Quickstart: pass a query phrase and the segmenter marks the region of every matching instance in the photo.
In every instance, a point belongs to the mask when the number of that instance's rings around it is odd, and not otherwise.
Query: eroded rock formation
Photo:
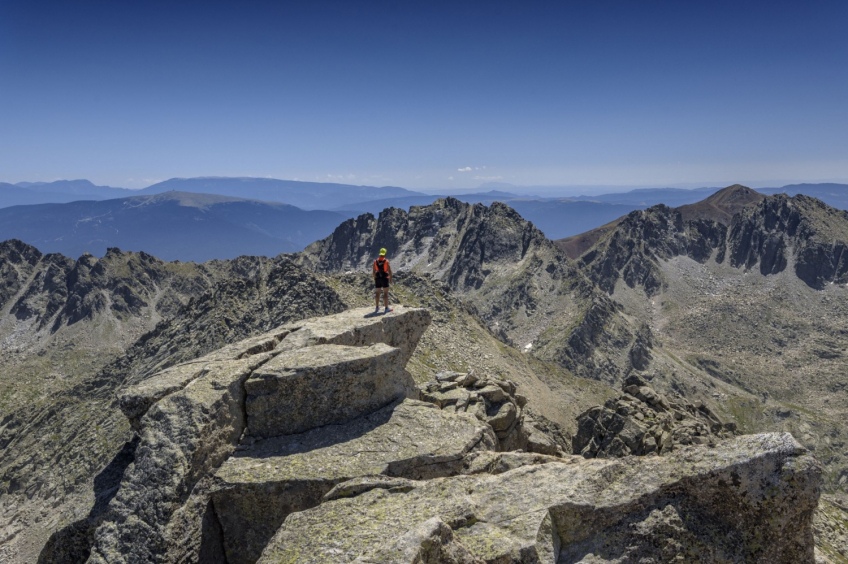
[[[458,563],[481,562],[669,562],[677,560],[689,562],[813,562],[811,523],[818,493],[819,468],[813,458],[787,434],[742,436],[715,448],[687,447],[668,456],[581,461],[544,458],[496,475],[485,473],[414,482],[402,490],[370,489],[354,497],[330,500],[315,508],[289,516],[264,552],[259,563],[294,562],[347,562],[368,563],[399,562]]]
[[[394,315],[374,316],[367,308],[290,324],[164,371],[122,392],[119,399],[138,436],[132,460],[94,535],[89,562],[334,562],[385,563],[568,562],[591,556],[599,562],[646,558],[664,562],[678,555],[728,561],[813,561],[812,514],[818,500],[820,469],[814,459],[788,435],[754,435],[706,446],[681,447],[666,457],[590,460],[562,453],[550,439],[544,440],[524,412],[525,402],[513,383],[472,373],[442,373],[420,394],[404,367],[431,318],[426,310],[397,307]]]
[[[681,445],[704,444],[715,446],[716,441],[733,435],[737,426],[731,423],[723,423],[703,402],[691,403],[681,398],[671,399],[657,392],[640,377],[634,374],[626,379],[623,385],[624,394],[617,398],[608,400],[604,405],[591,408],[578,417],[578,431],[573,440],[573,452],[588,457],[620,457],[629,455],[664,454]]]
[[[249,444],[259,437],[275,436],[354,419],[416,394],[413,381],[403,368],[430,319],[426,310],[400,309],[394,316],[368,317],[363,310],[354,310],[333,316],[285,325],[272,332],[240,342],[190,362],[169,369],[121,393],[120,404],[140,436],[133,463],[126,470],[120,488],[96,532],[90,562],[171,561],[221,558],[220,524],[212,500],[216,472],[241,444]],[[280,418],[278,406],[268,402],[269,410],[259,410],[270,386],[285,407],[290,408],[292,418]],[[354,371],[342,374],[327,354],[335,354]],[[299,398],[287,398],[279,391],[299,390]],[[338,405],[323,405],[326,397],[336,397]],[[284,402],[299,399],[307,408]]]
[[[490,426],[497,438],[498,450],[505,451],[522,450],[544,454],[560,456],[569,449],[569,445],[559,445],[535,426],[533,418],[524,411],[528,399],[517,392],[516,383],[492,376],[482,375],[472,370],[466,373],[444,372],[437,373],[435,379],[420,386],[421,399],[436,405],[441,409],[456,413],[470,413]]]

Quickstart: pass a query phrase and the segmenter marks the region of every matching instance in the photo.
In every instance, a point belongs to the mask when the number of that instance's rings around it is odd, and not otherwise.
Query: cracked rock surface
[[[496,475],[479,474],[420,481],[403,490],[371,489],[354,497],[331,500],[315,508],[289,516],[264,552],[259,563],[294,562],[434,562],[451,563],[482,562],[667,562],[676,561],[813,562],[811,522],[818,496],[819,466],[788,433],[744,436],[721,444],[715,448],[685,447],[668,456],[620,460],[525,460],[526,464]]]
[[[351,420],[365,415],[416,392],[403,367],[431,318],[426,310],[398,307],[393,315],[374,317],[365,310],[351,310],[332,316],[288,324],[266,334],[236,343],[199,359],[165,370],[119,394],[120,405],[139,435],[133,456],[116,493],[94,535],[89,562],[161,562],[194,561],[223,558],[221,525],[210,498],[216,486],[213,475],[236,450],[242,439],[253,440],[246,432],[251,425],[271,435],[275,428],[282,433]],[[300,390],[309,388],[322,402],[330,389],[351,390],[350,380],[358,384],[368,368],[385,370],[389,377],[372,377],[357,395],[335,395],[336,405],[308,406],[303,424],[282,428],[274,410],[250,412],[251,391],[248,380],[270,372],[284,380],[300,377]],[[353,372],[338,369],[338,362],[350,361],[351,355],[366,367]],[[314,359],[312,363],[292,362],[300,356]],[[291,369],[261,372],[263,366]],[[389,364],[378,363],[381,357]]]
[[[497,441],[490,428],[472,416],[444,413],[428,403],[407,399],[344,424],[330,425],[315,428],[300,434],[281,436],[242,446],[217,472],[213,502],[223,530],[227,560],[231,564],[256,561],[262,550],[288,514],[317,506],[324,496],[346,497],[373,487],[388,489],[403,488],[407,481],[387,481],[383,478],[427,479],[458,474],[462,469],[465,454],[481,450],[491,450]],[[344,488],[334,488],[338,483],[361,478]]]
[[[818,501],[821,471],[816,461],[788,434],[754,435],[677,449],[663,457],[590,460],[534,446],[532,423],[524,412],[526,402],[511,382],[472,373],[442,373],[425,386],[421,402],[404,366],[430,319],[428,311],[397,306],[394,314],[374,317],[369,308],[286,325],[167,370],[122,391],[119,400],[137,435],[125,473],[95,532],[89,562],[224,562],[235,564],[290,562],[426,563],[670,561],[679,555],[708,561],[801,562],[813,559],[812,515]],[[637,387],[637,393],[662,407],[665,400]]]

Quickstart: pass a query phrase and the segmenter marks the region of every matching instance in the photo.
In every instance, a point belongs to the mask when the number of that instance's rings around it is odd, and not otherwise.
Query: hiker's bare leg
[[[375,292],[375,308],[379,309],[381,289],[376,287]]]
[[[383,289],[384,306],[387,308],[389,307],[389,288],[387,287]]]

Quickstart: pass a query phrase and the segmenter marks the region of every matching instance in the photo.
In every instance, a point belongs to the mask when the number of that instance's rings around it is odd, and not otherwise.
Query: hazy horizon
[[[696,183],[672,185],[661,185],[657,184],[617,186],[613,185],[589,186],[527,185],[498,182],[483,183],[475,187],[465,188],[411,188],[407,186],[392,186],[432,195],[462,195],[495,191],[507,192],[522,196],[561,197],[595,196],[609,194],[625,193],[636,190],[675,189],[683,190],[720,189],[735,184],[740,184],[754,189],[761,188],[781,188],[788,185],[836,183],[848,186],[848,182],[840,182],[836,180],[823,180],[819,181],[770,181],[755,183],[736,182],[722,183]],[[97,183],[88,178],[60,178],[47,181],[22,180],[18,181],[0,180],[0,183],[14,184],[49,184],[53,182],[68,182],[87,181],[99,186],[139,191],[164,181],[187,178],[176,177],[133,188]],[[297,181],[301,180],[263,177],[225,176],[200,176],[188,178],[229,179],[243,178],[264,180]],[[379,187],[383,186],[342,182],[327,182],[345,185]]]
[[[473,190],[486,182],[597,192],[614,188],[724,186],[738,182],[755,188],[804,182],[848,182],[848,43],[843,38],[848,4],[837,2],[748,4],[721,0],[704,5],[669,1],[580,3],[542,1],[528,5],[496,0],[482,4],[435,1],[422,4],[370,1],[355,3],[328,0],[237,3],[197,2],[116,3],[103,0],[75,3],[52,0],[11,0],[0,4],[0,172],[13,182],[86,177],[97,184],[138,189],[173,177],[263,177],[376,186],[391,185],[422,191]]]

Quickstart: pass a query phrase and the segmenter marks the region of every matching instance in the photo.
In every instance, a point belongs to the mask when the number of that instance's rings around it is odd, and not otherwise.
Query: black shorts
[[[390,279],[386,278],[377,277],[376,279],[375,277],[375,288],[377,289],[384,288],[388,288],[389,286],[389,280]]]

